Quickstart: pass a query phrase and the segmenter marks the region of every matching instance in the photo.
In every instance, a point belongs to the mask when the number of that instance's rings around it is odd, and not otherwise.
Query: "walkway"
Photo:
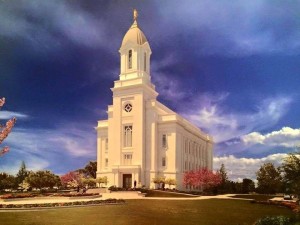
[[[210,196],[188,197],[186,198],[182,197],[178,198],[168,197],[145,197],[141,195],[140,196],[138,192],[131,191],[133,192],[118,192],[106,193],[102,193],[101,192],[102,196],[90,198],[91,197],[82,197],[76,198],[76,197],[71,199],[67,197],[38,197],[25,199],[21,199],[5,200],[1,199],[0,204],[31,204],[52,203],[63,203],[67,202],[84,201],[99,200],[103,200],[111,198],[118,199],[132,199],[153,200],[194,200],[215,199],[232,199],[249,200],[251,199],[234,198],[230,198],[235,195],[234,194],[230,194],[214,196]]]

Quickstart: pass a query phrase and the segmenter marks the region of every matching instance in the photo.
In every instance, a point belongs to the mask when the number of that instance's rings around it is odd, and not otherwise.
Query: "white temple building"
[[[134,20],[132,25],[127,32],[124,37],[119,51],[120,55],[120,71],[119,80],[114,81],[112,105],[109,105],[107,111],[108,119],[98,121],[97,132],[97,177],[107,176],[108,180],[108,186],[113,185],[126,188],[133,187],[135,182],[138,186],[144,186],[150,188],[154,188],[153,178],[162,177],[176,179],[177,182],[176,189],[185,189],[183,182],[183,176],[185,171],[197,169],[205,167],[212,170],[213,146],[213,142],[212,137],[202,131],[197,127],[158,101],[157,100],[158,93],[151,81],[150,70],[150,65],[151,49],[148,41],[146,37],[139,27],[137,21],[137,11],[134,9]]]

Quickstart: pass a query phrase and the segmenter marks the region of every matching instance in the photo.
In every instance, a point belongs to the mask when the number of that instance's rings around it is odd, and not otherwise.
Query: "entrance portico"
[[[133,188],[134,186],[134,182],[135,180],[137,184],[139,184],[141,180],[141,167],[139,166],[127,165],[129,166],[113,166],[112,171],[114,178],[114,182],[118,187],[129,188]]]

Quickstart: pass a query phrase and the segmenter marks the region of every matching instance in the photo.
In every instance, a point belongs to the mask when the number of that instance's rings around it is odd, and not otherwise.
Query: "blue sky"
[[[19,119],[13,131],[3,144],[11,146],[11,151],[0,159],[0,171],[16,173],[23,159],[30,169],[49,169],[59,174],[82,167],[90,160],[96,160],[96,134],[94,128],[97,124],[97,120],[105,119],[107,106],[112,103],[112,94],[110,89],[119,75],[119,49],[122,39],[132,22],[132,9],[137,8],[139,12],[139,25],[147,37],[153,53],[151,57],[151,76],[158,92],[160,101],[179,113],[215,138],[214,163],[216,169],[224,162],[231,179],[253,178],[260,165],[265,162],[272,162],[278,165],[286,153],[295,151],[295,146],[300,144],[300,91],[300,1],[270,1],[265,0],[245,1],[172,0],[160,1],[111,1],[81,0],[67,1],[59,0],[46,1],[38,0],[24,1],[2,0],[0,4],[0,97],[6,97],[6,103],[0,112],[0,118],[2,122],[14,115]]]

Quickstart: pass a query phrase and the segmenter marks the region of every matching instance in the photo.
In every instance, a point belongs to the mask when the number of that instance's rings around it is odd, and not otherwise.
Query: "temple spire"
[[[133,20],[136,21],[137,21],[138,13],[139,12],[135,9],[133,9]]]
[[[133,9],[133,23],[131,27],[132,28],[138,27],[137,20],[138,15],[138,11],[135,9]]]

